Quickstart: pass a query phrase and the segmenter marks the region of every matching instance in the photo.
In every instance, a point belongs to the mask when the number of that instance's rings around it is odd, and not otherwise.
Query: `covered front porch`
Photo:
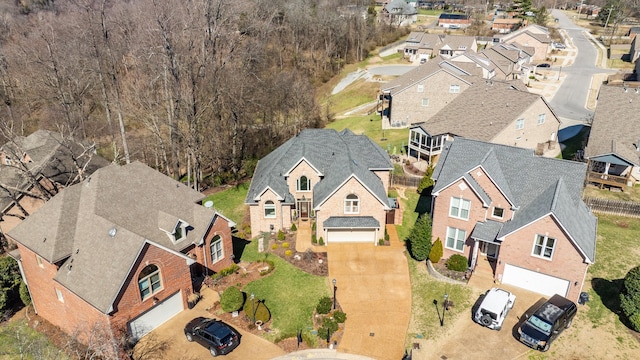
[[[473,276],[477,275],[486,277],[489,276],[494,280],[495,271],[500,249],[500,242],[495,240],[503,224],[500,222],[489,220],[482,222],[477,222],[471,235],[474,242],[473,248],[471,250],[471,256],[470,266]]]

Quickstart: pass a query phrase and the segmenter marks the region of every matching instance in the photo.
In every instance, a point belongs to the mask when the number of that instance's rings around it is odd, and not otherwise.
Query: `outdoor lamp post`
[[[334,277],[334,279],[332,279],[333,289],[333,307],[334,311],[336,308],[336,304],[337,302],[336,297],[337,287],[336,285],[337,281]]]
[[[444,294],[443,309],[443,313],[441,321],[441,326],[445,325],[444,324],[444,320],[447,306],[448,302],[448,294],[446,293]]]
[[[254,301],[255,297],[254,293],[251,293],[250,298],[250,299],[252,303],[252,319],[254,324],[256,322],[255,315],[256,311],[255,310],[255,303]]]

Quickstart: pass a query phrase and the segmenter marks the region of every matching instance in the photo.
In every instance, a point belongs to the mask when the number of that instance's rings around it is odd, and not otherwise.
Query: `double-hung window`
[[[460,85],[456,84],[451,84],[450,86],[449,93],[459,93],[460,91]]]
[[[304,192],[312,191],[311,190],[311,180],[307,177],[303,175],[297,181],[297,191]]]
[[[519,130],[524,128],[524,124],[525,120],[523,118],[516,120],[516,130]]]
[[[543,124],[545,122],[546,118],[546,113],[543,113],[538,115],[538,119],[537,123],[539,124]]]
[[[552,258],[556,242],[556,239],[541,235],[536,235],[532,252],[533,256],[539,257],[551,260]]]
[[[344,204],[344,213],[347,214],[355,214],[359,213],[359,199],[357,195],[353,194],[350,194],[346,196]]]
[[[223,244],[222,239],[220,235],[216,235],[211,241],[210,249],[211,255],[211,262],[212,264],[222,259],[223,257]]]
[[[156,265],[150,264],[143,269],[140,273],[138,279],[140,295],[143,300],[162,289],[162,285],[159,268]]]
[[[446,248],[462,252],[464,248],[464,244],[466,240],[466,231],[464,230],[451,227],[447,227],[447,236],[445,244]]]
[[[469,219],[470,204],[470,200],[460,198],[452,197],[451,200],[450,212],[450,216],[453,217],[462,219],[467,220]]]
[[[270,200],[269,200],[265,202],[264,207],[264,217],[267,218],[275,218],[276,216],[276,208],[274,202]]]

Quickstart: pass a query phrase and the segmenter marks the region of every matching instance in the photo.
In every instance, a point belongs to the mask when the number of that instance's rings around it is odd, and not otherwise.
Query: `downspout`
[[[205,276],[207,276],[209,275],[208,270],[208,263],[206,251],[206,241],[203,237],[203,241],[202,248],[203,256],[205,267]]]
[[[21,260],[18,260],[14,258],[14,260],[16,260],[18,264],[22,279],[24,282],[26,286],[31,300],[31,304],[33,307],[35,313],[38,314],[37,310],[34,300],[33,302],[33,297],[23,269],[22,262]]]

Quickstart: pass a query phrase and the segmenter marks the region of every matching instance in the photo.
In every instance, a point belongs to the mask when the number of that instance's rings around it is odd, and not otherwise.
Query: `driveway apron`
[[[405,336],[408,328],[411,310],[411,291],[407,260],[403,253],[404,247],[399,244],[397,237],[391,240],[392,246],[376,246],[370,243],[354,244],[343,243],[327,245],[330,279],[337,279],[337,301],[347,315],[344,334],[337,350],[342,352],[363,355],[378,359],[401,359],[404,353]]]

